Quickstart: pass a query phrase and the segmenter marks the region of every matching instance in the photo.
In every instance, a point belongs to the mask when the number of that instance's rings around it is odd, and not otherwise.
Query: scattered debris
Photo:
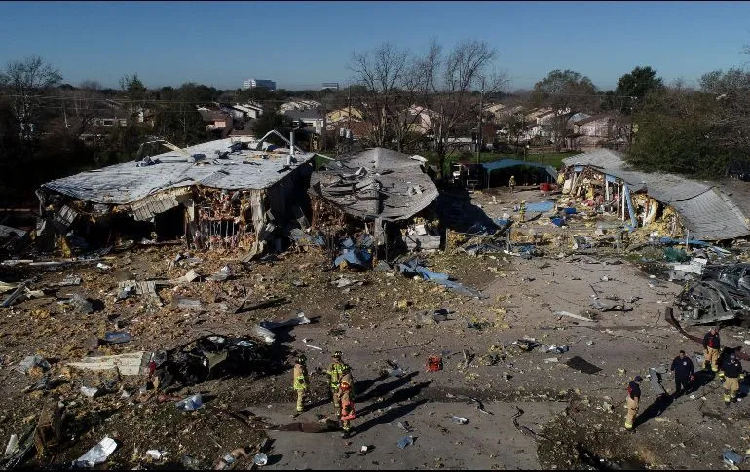
[[[183,411],[193,411],[201,408],[204,406],[203,399],[202,395],[199,393],[186,398],[176,403],[176,409]]]
[[[403,449],[410,445],[412,445],[414,441],[413,440],[413,436],[409,435],[410,436],[405,436],[398,440],[397,445],[399,449]]]
[[[32,368],[39,367],[43,371],[48,371],[51,367],[50,363],[40,355],[32,355],[24,358],[18,365],[17,370],[25,374],[29,372]]]
[[[86,453],[73,462],[73,466],[78,467],[93,467],[106,461],[109,456],[117,449],[118,445],[115,440],[107,436],[105,436],[101,441]]]
[[[566,311],[555,311],[554,314],[555,315],[560,317],[565,316],[577,319],[583,321],[591,322],[595,322],[597,320],[592,319]]]
[[[130,353],[95,357],[87,357],[78,362],[67,363],[68,366],[79,369],[96,371],[115,370],[121,375],[132,376],[145,375],[148,371],[148,363],[149,355],[144,351],[138,351]]]
[[[452,416],[452,420],[457,424],[459,424],[463,425],[468,423],[470,421],[466,418],[462,417]]]

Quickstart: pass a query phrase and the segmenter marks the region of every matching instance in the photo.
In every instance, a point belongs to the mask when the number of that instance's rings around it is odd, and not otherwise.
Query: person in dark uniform
[[[733,350],[726,359],[723,365],[723,371],[725,375],[724,388],[725,388],[724,401],[727,407],[731,403],[737,401],[737,394],[739,390],[739,381],[744,379],[744,375],[742,367]]]
[[[694,365],[690,357],[686,356],[685,351],[680,349],[678,357],[673,359],[670,369],[674,374],[675,388],[674,398],[680,397],[683,393],[687,393],[690,387],[690,382],[694,380]]]

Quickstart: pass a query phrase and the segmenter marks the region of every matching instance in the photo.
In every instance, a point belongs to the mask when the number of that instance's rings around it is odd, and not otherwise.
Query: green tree
[[[635,116],[638,131],[627,158],[628,162],[640,169],[648,171],[662,171],[707,178],[720,178],[726,176],[729,164],[733,158],[734,152],[729,148],[721,146],[719,138],[723,130],[712,119],[717,109],[717,103],[714,97],[709,94],[687,90],[681,87],[671,87],[649,92],[649,99]]]
[[[657,71],[649,66],[642,67],[637,65],[630,73],[623,74],[618,81],[618,85],[616,92],[619,111],[627,116],[638,112],[642,107],[649,93],[661,91],[664,87],[662,78],[657,76]]]

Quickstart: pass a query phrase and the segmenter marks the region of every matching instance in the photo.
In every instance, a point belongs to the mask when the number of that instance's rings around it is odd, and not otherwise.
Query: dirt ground
[[[181,246],[142,247],[107,255],[101,262],[112,267],[98,270],[95,262],[56,267],[0,266],[0,281],[14,283],[32,277],[31,289],[49,288],[71,274],[81,276],[83,284],[50,290],[48,296],[0,309],[0,393],[0,441],[34,427],[43,404],[57,398],[66,405],[62,443],[43,456],[28,458],[23,467],[60,467],[73,461],[107,435],[118,441],[118,448],[100,468],[209,468],[227,452],[246,446],[253,450],[263,438],[271,438],[266,469],[413,469],[417,468],[526,469],[714,469],[724,467],[721,454],[730,448],[742,455],[750,446],[748,399],[725,408],[721,383],[702,371],[693,393],[660,404],[647,378],[643,383],[640,416],[633,434],[623,428],[626,383],[636,375],[647,376],[649,367],[667,367],[681,348],[691,355],[702,350],[664,321],[662,313],[682,287],[640,264],[642,254],[619,252],[613,246],[573,252],[570,235],[592,235],[601,219],[579,217],[567,228],[557,228],[539,218],[519,226],[516,234],[547,237],[543,255],[529,259],[501,253],[473,257],[457,249],[428,255],[430,270],[448,273],[461,283],[482,291],[482,299],[460,295],[432,282],[410,278],[396,272],[325,271],[325,256],[318,250],[282,253],[273,261],[239,264],[236,254],[194,253],[174,263]],[[287,320],[301,310],[313,321],[278,336],[277,354],[285,358],[287,369],[271,375],[215,379],[170,392],[176,399],[203,392],[206,407],[192,412],[177,411],[174,401],[138,395],[145,378],[123,376],[110,393],[92,399],[79,390],[113,378],[112,372],[97,375],[65,366],[83,357],[170,348],[205,334],[251,335],[259,320]],[[334,350],[341,350],[354,371],[357,409],[354,437],[342,439],[339,431],[327,431],[322,420],[333,413],[323,376]],[[226,281],[195,281],[166,286],[159,291],[160,301],[140,294],[116,303],[118,280],[175,280],[192,269],[209,276],[228,264],[234,274]],[[472,193],[472,203],[494,219],[511,213],[516,202],[543,200],[538,190],[509,193],[498,191]],[[313,385],[308,411],[292,419],[291,364],[296,352],[306,353]],[[15,370],[20,360],[37,352],[53,364],[48,375],[62,383],[46,390],[24,391],[43,377],[38,367],[25,374]],[[567,352],[523,351],[514,343],[526,336],[544,345],[569,345]],[[95,301],[93,313],[87,314],[57,302],[76,293]],[[724,344],[742,345],[750,336],[745,327],[738,325],[722,329]],[[98,345],[105,332],[117,331],[116,324],[134,337],[128,344]],[[590,306],[595,301],[624,304],[627,311],[600,312]],[[177,308],[174,297],[199,298],[202,309]],[[579,358],[601,370],[589,375],[565,363]],[[429,373],[425,367],[429,355],[442,355],[443,370]],[[235,313],[244,299],[247,305],[277,299],[270,307]],[[447,320],[436,322],[424,312],[442,308],[450,310]],[[341,275],[364,283],[341,288],[329,283]],[[254,450],[236,463],[236,468],[250,467]],[[404,375],[391,376],[386,360],[399,365]],[[396,442],[411,434],[414,443],[400,450]],[[165,452],[164,460],[149,459],[146,450]],[[558,314],[558,310],[592,318],[592,322]],[[670,394],[675,386],[667,373],[662,383]],[[255,421],[241,421],[236,412],[251,412]],[[706,327],[693,327],[688,331],[701,336]]]

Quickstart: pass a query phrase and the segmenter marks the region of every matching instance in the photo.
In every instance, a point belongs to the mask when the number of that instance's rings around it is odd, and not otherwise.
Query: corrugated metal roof
[[[387,221],[396,221],[409,218],[425,208],[437,198],[438,192],[430,177],[422,170],[420,162],[405,154],[382,148],[372,148],[359,153],[336,160],[327,165],[328,170],[314,172],[311,181],[311,194],[325,198],[339,206],[345,212],[360,218],[371,220],[379,217]]]
[[[130,203],[166,189],[197,185],[227,190],[268,188],[284,177],[290,170],[283,170],[286,165],[287,154],[266,153],[269,157],[265,159],[257,157],[258,151],[243,150],[230,153],[227,159],[218,159],[216,152],[229,152],[233,139],[228,138],[208,142],[186,148],[188,154],[206,154],[206,160],[195,163],[187,162],[187,157],[175,150],[151,157],[162,162],[144,167],[136,167],[136,163],[132,161],[74,175],[42,184],[43,188],[81,200],[103,203],[122,204]],[[314,159],[314,153],[295,154],[296,163],[291,163],[291,171]]]
[[[606,174],[615,176],[628,184],[632,191],[645,191],[651,197],[674,208],[681,217],[683,225],[697,238],[712,240],[740,237],[750,235],[750,222],[730,195],[721,190],[716,183],[694,180],[672,174],[639,172],[627,169],[620,153],[606,149],[597,150],[569,157],[562,161],[567,165],[580,165],[596,167]]]

